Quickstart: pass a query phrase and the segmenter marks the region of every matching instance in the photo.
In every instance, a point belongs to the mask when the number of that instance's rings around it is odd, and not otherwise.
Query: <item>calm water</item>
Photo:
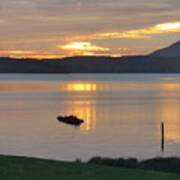
[[[156,156],[180,156],[180,75],[160,75],[156,74],[152,75],[137,74],[111,75],[86,75],[82,74],[72,75],[10,75],[0,75],[0,154],[7,154],[33,156],[53,159],[68,160],[72,160],[79,158],[86,160],[93,156],[124,157],[150,158]],[[59,122],[55,119],[59,115],[69,115],[71,114],[75,115],[85,120],[85,122],[79,129]],[[165,152],[161,153],[160,142],[161,138],[160,127],[161,121],[165,121]]]

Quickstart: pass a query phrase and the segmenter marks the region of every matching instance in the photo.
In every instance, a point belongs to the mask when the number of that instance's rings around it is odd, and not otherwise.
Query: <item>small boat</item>
[[[80,126],[84,121],[76,117],[76,116],[71,115],[69,116],[58,116],[57,119],[62,122],[68,124],[76,126]]]

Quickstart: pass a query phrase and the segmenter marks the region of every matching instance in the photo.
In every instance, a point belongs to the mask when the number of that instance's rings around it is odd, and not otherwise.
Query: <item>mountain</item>
[[[170,57],[172,58],[167,57],[145,56],[140,56],[118,57],[107,57],[85,56],[81,56],[79,57],[73,57],[61,59],[51,60],[40,60],[24,59],[22,60],[6,58],[0,58],[0,73],[180,73],[180,61],[179,57]]]
[[[0,73],[180,73],[180,41],[166,48],[157,51],[147,56],[138,56],[116,57],[107,57],[85,56],[69,57],[61,59],[55,59],[51,60],[43,59],[45,60],[22,59],[4,58],[0,58]]]
[[[153,56],[157,56],[172,57],[180,57],[180,41],[177,42],[171,45],[170,46],[156,51],[149,55]]]
[[[63,63],[60,63],[60,60],[42,60],[24,59],[18,59],[2,57],[1,59],[0,57],[0,73],[67,73],[66,67],[65,67]]]

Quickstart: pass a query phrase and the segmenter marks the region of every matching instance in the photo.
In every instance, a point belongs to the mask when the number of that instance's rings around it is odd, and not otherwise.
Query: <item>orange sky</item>
[[[156,49],[162,48],[180,40],[180,0],[157,0],[152,2],[145,0],[7,0],[0,3],[0,49],[0,56],[22,57],[45,58],[54,58],[78,55],[100,55],[121,56],[128,55],[147,54]]]

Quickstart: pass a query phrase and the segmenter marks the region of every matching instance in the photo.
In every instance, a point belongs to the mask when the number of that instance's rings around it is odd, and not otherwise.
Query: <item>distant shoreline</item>
[[[148,73],[166,74],[173,73],[171,74],[180,73],[180,58],[176,57],[168,57],[142,56],[116,57],[107,57],[85,56],[76,57],[66,58],[59,60],[42,60],[38,61],[36,60],[24,59],[20,60],[18,59],[4,58],[0,58],[0,73],[3,74],[11,73],[12,74],[16,73],[35,74],[93,74],[123,74]]]

